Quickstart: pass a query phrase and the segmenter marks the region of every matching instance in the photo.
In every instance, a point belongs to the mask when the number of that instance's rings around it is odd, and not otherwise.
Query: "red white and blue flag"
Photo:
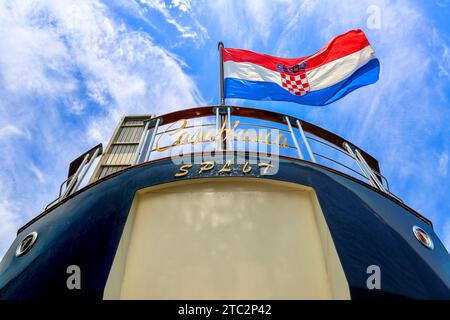
[[[379,77],[380,65],[363,31],[359,30],[352,30],[333,39],[323,48],[315,54],[300,58],[281,58],[240,49],[222,48],[222,52],[224,68],[224,98],[238,98],[254,100],[264,100],[287,101],[295,102],[300,104],[322,106],[336,101],[357,88],[371,84],[377,81]]]

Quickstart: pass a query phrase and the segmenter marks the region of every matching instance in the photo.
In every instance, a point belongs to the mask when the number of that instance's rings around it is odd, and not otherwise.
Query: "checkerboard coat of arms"
[[[291,67],[287,67],[281,64],[277,64],[277,68],[280,73],[282,87],[292,94],[297,96],[301,96],[305,95],[310,91],[310,87],[308,81],[306,73],[306,63],[302,61],[302,63],[295,65]]]

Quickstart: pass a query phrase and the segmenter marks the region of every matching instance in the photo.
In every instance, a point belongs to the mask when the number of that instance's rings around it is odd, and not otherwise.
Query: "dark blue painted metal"
[[[425,221],[388,197],[361,183],[317,165],[293,159],[280,158],[280,167],[278,173],[272,176],[262,176],[255,170],[245,176],[240,169],[220,176],[225,179],[228,175],[252,177],[256,179],[272,179],[296,183],[312,187],[316,192],[350,287],[352,298],[358,299],[383,298],[450,299],[450,256],[430,225]],[[0,264],[0,299],[36,299],[57,298],[101,299],[106,282],[135,192],[142,188],[183,179],[198,179],[218,176],[216,172],[199,173],[194,169],[184,178],[173,178],[179,167],[174,165],[169,158],[131,168],[83,190],[35,221],[20,232]],[[66,286],[66,268],[73,264],[80,266],[82,273],[82,290],[68,290]],[[15,257],[14,252],[21,240],[31,231],[38,231],[39,237],[33,249],[22,257]],[[382,273],[381,290],[367,290],[366,285],[368,265],[379,265]],[[428,250],[415,239],[412,230],[413,225],[418,225],[431,235],[435,245],[435,250]]]

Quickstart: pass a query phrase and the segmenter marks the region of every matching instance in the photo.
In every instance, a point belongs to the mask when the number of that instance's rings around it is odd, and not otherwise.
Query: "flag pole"
[[[223,42],[221,40],[218,44],[218,47],[220,59],[220,104],[221,106],[225,105],[224,90],[224,76],[223,59],[223,55],[222,50],[224,46]]]

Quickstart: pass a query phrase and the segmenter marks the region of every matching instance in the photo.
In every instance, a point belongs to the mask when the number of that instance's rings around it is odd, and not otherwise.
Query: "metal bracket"
[[[285,115],[285,120],[288,126],[289,130],[291,134],[292,139],[297,150],[299,158],[303,160],[304,158],[302,152],[300,148],[294,132],[292,126],[290,117],[286,116]]]
[[[213,107],[213,113],[215,116],[218,109],[220,115],[227,115],[228,113],[228,109],[230,110],[229,112],[232,113],[233,111],[233,107],[229,106],[215,106],[217,107]]]
[[[144,121],[144,127],[146,123],[148,123],[148,127],[146,128],[150,129],[155,127],[158,120],[159,118],[159,125],[163,124],[164,122],[163,118],[161,117],[155,117],[148,120]]]

